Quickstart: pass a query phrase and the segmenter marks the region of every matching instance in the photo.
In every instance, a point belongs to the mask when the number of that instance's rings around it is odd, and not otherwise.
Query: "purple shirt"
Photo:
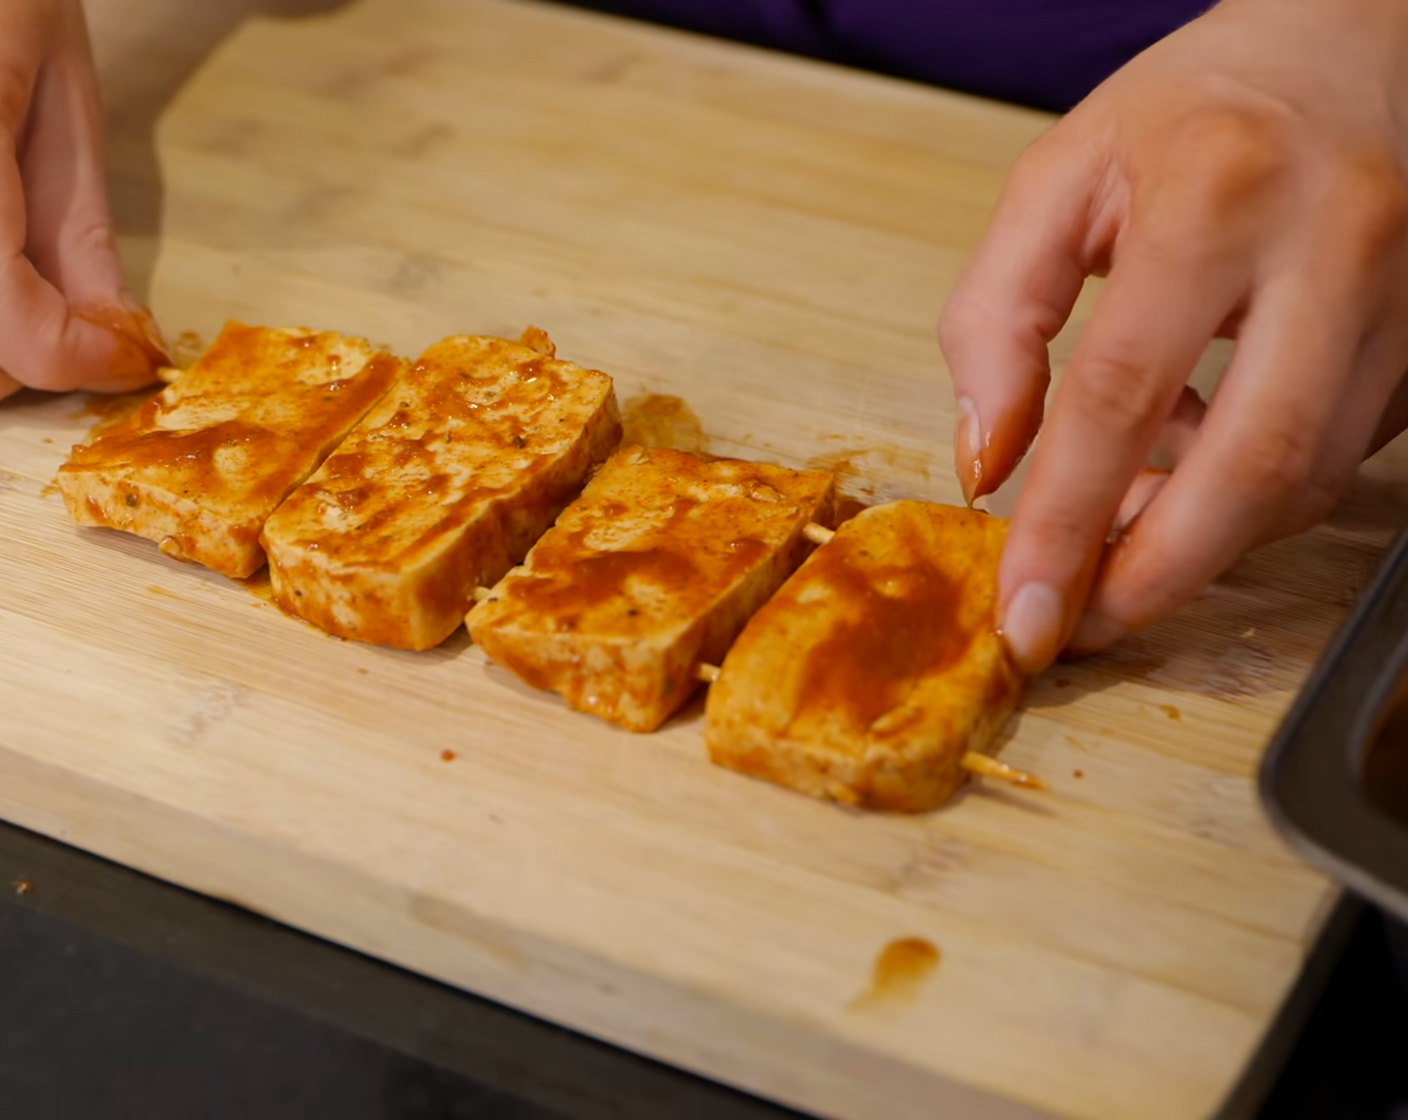
[[[1130,58],[1209,8],[1212,0],[578,0],[587,6],[882,71],[995,98],[1055,110],[1069,109]]]

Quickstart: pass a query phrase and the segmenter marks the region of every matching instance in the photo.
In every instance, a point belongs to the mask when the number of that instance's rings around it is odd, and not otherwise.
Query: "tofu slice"
[[[1016,707],[1024,684],[994,627],[998,566],[1008,523],[975,510],[902,500],[866,510],[842,526],[752,619],[726,658],[706,704],[706,744],[713,762],[815,796],[869,808],[919,813],[942,805],[965,778],[963,754],[986,748]]]
[[[158,542],[161,551],[176,558],[195,561],[234,579],[252,576],[266,561],[258,537],[266,519],[316,468],[388,388],[406,363],[360,339],[301,329],[251,327],[232,321],[193,366],[134,414],[73,451],[56,479],[72,519],[80,525],[113,527]]]
[[[463,623],[476,586],[493,584],[518,562],[621,441],[620,419],[610,377],[554,358],[547,336],[530,331],[520,343],[485,337],[452,336],[429,348],[311,479],[285,502],[263,528],[274,598],[282,609],[340,637],[416,650],[435,647]]]
[[[717,663],[753,612],[771,596],[810,550],[802,531],[812,521],[831,524],[834,486],[830,473],[727,460],[707,462],[682,451],[628,447],[612,458],[529,554],[525,564],[509,573],[468,616],[469,633],[488,655],[534,687],[557,691],[574,707],[634,731],[653,731],[687,700],[698,685],[695,674],[701,662]]]

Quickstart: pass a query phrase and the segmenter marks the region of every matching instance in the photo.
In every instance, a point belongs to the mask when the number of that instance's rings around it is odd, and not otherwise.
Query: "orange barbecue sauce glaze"
[[[429,348],[312,480],[292,496],[265,531],[272,562],[281,578],[280,607],[332,632],[374,643],[415,647],[453,618],[457,626],[472,604],[473,587],[495,583],[524,554],[580,488],[590,467],[619,441],[619,421],[607,376],[552,358],[550,340],[527,333],[532,346],[473,336],[453,336]],[[314,582],[355,605],[355,630],[315,595],[293,603],[287,590]]]
[[[672,501],[668,513],[652,535],[648,546],[616,551],[596,551],[585,543],[598,526],[594,522],[567,534],[546,537],[535,554],[533,576],[508,585],[508,599],[540,617],[550,618],[549,629],[572,629],[583,614],[608,603],[624,593],[627,580],[641,577],[677,596],[685,594],[700,572],[691,556],[684,522],[699,502],[683,496]],[[602,521],[620,516],[626,509],[620,502],[607,502],[599,509]]]
[[[443,473],[426,473],[439,447],[461,441],[507,455],[518,453],[526,459],[525,475],[544,465],[532,458],[545,452],[548,433],[507,420],[505,415],[532,416],[543,400],[567,396],[571,390],[563,372],[567,365],[544,356],[514,363],[518,378],[497,395],[484,394],[475,383],[484,378],[449,354],[443,362],[424,358],[411,368],[393,392],[401,395],[401,406],[379,427],[367,433],[366,451],[343,451],[330,458],[323,478],[303,489],[301,500],[323,499],[355,517],[353,523],[300,539],[308,548],[335,547],[352,562],[373,565],[401,564],[434,540],[459,531],[493,498],[518,493],[523,477],[504,487],[475,486],[451,496],[451,478]],[[426,497],[452,500],[437,509],[428,526],[410,535],[393,531],[405,522],[405,510]],[[479,363],[502,360],[501,351],[520,348],[501,342],[488,348]],[[488,364],[495,381],[502,383],[501,373]]]
[[[618,607],[615,628],[628,632],[659,624],[659,611],[626,597],[627,585],[636,580],[669,593],[663,609],[673,618],[694,618],[724,589],[771,551],[767,542],[746,537],[734,539],[728,533],[730,499],[708,504],[694,516],[702,503],[688,496],[677,496],[658,508],[659,520],[628,549],[594,549],[586,542],[601,525],[625,514],[627,506],[611,499],[597,506],[589,522],[569,532],[552,531],[535,549],[531,573],[506,585],[507,600],[542,620],[547,630],[572,630],[586,614],[611,606]],[[682,479],[690,474],[706,478],[707,466],[703,460],[681,455],[673,466]]]
[[[320,383],[305,383],[292,376],[280,382],[276,372],[281,365],[296,369],[299,352],[328,347],[333,336],[313,335],[291,342],[262,330],[232,323],[190,373],[180,383],[152,398],[131,415],[106,430],[87,447],[78,448],[60,471],[82,470],[91,464],[120,465],[129,473],[150,470],[160,474],[163,489],[208,504],[238,503],[242,509],[267,515],[359,414],[383,394],[400,367],[397,359],[379,353],[355,376]],[[162,418],[197,402],[203,394],[226,396],[234,403],[246,397],[255,415],[262,400],[276,396],[287,425],[232,418],[196,428],[168,428]],[[216,454],[222,451],[241,451],[239,470],[227,473]],[[95,519],[110,523],[111,518],[89,505]],[[128,506],[137,495],[128,494]],[[257,523],[249,532],[257,536]]]
[[[232,420],[193,430],[151,429],[151,423],[163,410],[160,402],[142,408],[131,423],[111,430],[100,438],[97,445],[109,456],[120,456],[132,467],[160,467],[181,479],[180,492],[187,495],[226,496],[230,488],[216,461],[216,452],[222,449],[245,447],[254,451],[272,435],[266,429],[240,420]],[[247,488],[240,491],[257,498],[260,487],[252,493]],[[128,431],[129,426],[149,430]]]
[[[819,710],[842,712],[853,727],[862,734],[881,717],[897,708],[917,679],[939,672],[962,659],[979,632],[960,625],[962,588],[937,566],[913,562],[891,568],[864,567],[867,545],[864,535],[840,534],[813,556],[808,569],[812,578],[825,584],[837,622],[824,639],[806,651],[796,702],[797,717]],[[925,546],[916,539],[905,542],[905,554],[922,557]]]

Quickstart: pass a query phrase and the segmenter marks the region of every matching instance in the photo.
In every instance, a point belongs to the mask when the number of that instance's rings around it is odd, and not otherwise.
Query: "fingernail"
[[[957,419],[955,426],[955,468],[964,493],[966,503],[970,506],[979,494],[982,472],[981,452],[982,448],[981,426],[976,407],[972,399],[965,396],[956,401]]]
[[[1029,582],[1021,587],[1008,604],[1001,626],[1001,633],[1018,667],[1024,672],[1035,673],[1047,667],[1059,652],[1065,623],[1065,599],[1053,585],[1040,582]]]
[[[1128,629],[1103,614],[1089,613],[1082,617],[1068,645],[1069,651],[1077,656],[1096,652],[1107,647],[1117,641],[1128,633]]]

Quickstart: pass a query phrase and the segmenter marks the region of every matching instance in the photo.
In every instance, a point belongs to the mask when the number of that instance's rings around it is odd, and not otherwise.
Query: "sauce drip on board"
[[[623,439],[625,443],[650,448],[664,448],[687,452],[708,459],[709,438],[704,432],[700,419],[681,397],[661,394],[646,394],[627,399],[622,407]]]
[[[907,937],[890,941],[875,959],[869,988],[854,1000],[851,1007],[858,1010],[888,1002],[898,1003],[911,1001],[917,996],[924,981],[934,973],[941,961],[941,954],[937,947],[925,938]]]

